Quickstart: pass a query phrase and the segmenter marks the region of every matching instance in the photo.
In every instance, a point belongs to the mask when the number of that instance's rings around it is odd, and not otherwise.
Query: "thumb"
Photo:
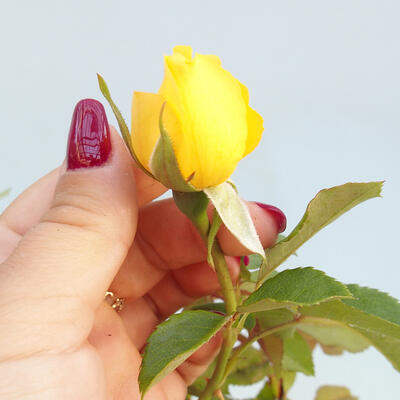
[[[35,337],[35,343],[24,342],[25,349],[18,349],[24,354],[52,349],[69,348],[80,343],[90,332],[95,310],[104,298],[104,294],[123,261],[134,237],[137,221],[137,209],[134,179],[130,157],[118,135],[110,131],[103,106],[95,100],[87,99],[78,103],[74,111],[69,136],[66,162],[56,187],[52,204],[39,223],[26,234],[0,269],[0,316],[3,331],[0,340],[0,349],[12,352],[12,342],[19,343],[18,335],[26,336],[27,328],[31,337]]]

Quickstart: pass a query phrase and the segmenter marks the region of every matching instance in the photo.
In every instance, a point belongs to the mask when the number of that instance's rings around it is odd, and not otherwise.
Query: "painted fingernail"
[[[111,150],[111,144],[109,126],[103,105],[98,101],[91,99],[83,99],[76,106],[73,115],[70,128],[67,150],[67,168],[70,170],[103,165],[107,160]]]
[[[271,215],[274,219],[276,223],[277,227],[278,233],[285,231],[287,223],[287,220],[285,214],[278,208],[274,206],[258,202],[255,202],[256,204]]]

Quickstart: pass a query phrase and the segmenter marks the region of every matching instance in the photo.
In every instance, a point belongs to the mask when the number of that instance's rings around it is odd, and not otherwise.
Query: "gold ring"
[[[125,300],[124,298],[120,298],[116,296],[115,295],[113,292],[109,291],[108,290],[105,294],[105,299],[116,312],[120,312],[123,308]]]

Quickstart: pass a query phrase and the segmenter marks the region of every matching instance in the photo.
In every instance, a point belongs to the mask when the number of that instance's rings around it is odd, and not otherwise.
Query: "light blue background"
[[[59,164],[63,159],[71,114],[75,103],[81,98],[92,97],[102,100],[94,73],[99,72],[105,77],[122,112],[129,119],[132,90],[157,91],[163,75],[162,54],[169,54],[175,44],[191,44],[196,52],[216,54],[222,58],[224,66],[249,87],[252,106],[264,116],[266,130],[263,140],[255,152],[240,164],[233,177],[244,197],[277,205],[287,213],[289,232],[299,220],[308,202],[318,190],[351,181],[386,180],[383,199],[374,199],[358,207],[327,228],[303,247],[287,265],[315,266],[346,283],[356,282],[378,288],[400,298],[399,243],[398,235],[400,198],[399,174],[400,36],[400,2],[386,0],[220,1],[39,1],[3,1],[0,14],[1,70],[0,122],[1,126],[1,188],[13,187],[12,195],[0,203],[1,208],[32,182]],[[363,400],[398,399],[399,376],[374,349],[361,354],[330,358],[317,350],[314,357],[317,370],[316,378],[299,376],[290,397],[295,400],[312,399],[316,388],[323,383],[346,385]],[[116,122],[109,111],[110,122]]]

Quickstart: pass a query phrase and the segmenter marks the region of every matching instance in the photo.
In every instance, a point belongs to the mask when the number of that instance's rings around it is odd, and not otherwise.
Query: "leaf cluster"
[[[242,260],[241,277],[237,285],[239,306],[235,315],[238,340],[228,362],[221,393],[226,398],[232,397],[229,391],[230,385],[249,385],[264,379],[265,385],[256,399],[285,399],[298,373],[313,375],[315,370],[312,354],[318,344],[327,355],[337,355],[347,351],[354,353],[373,346],[384,355],[395,368],[400,371],[400,306],[397,300],[375,289],[340,283],[320,270],[309,266],[292,268],[277,272],[276,268],[297,251],[300,246],[325,226],[356,205],[366,200],[380,195],[382,182],[351,183],[321,191],[309,204],[302,219],[289,236],[279,238],[275,246],[266,251],[266,263],[258,253],[250,256],[246,267]],[[150,337],[145,351],[140,377],[141,390],[144,394],[151,385],[165,376],[225,325],[234,316],[225,314],[225,306],[218,298],[212,301],[208,298],[198,302],[160,325]],[[316,400],[336,400],[355,399],[346,388],[326,386],[317,391]],[[189,388],[188,397],[200,396],[213,370],[213,366]]]

